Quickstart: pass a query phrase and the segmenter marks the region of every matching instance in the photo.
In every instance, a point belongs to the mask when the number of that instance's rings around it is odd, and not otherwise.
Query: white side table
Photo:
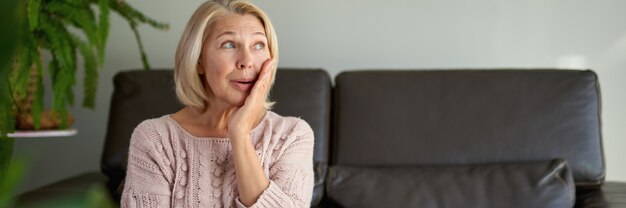
[[[13,133],[8,134],[8,137],[17,138],[31,138],[52,137],[64,137],[73,136],[77,134],[77,130],[72,128],[73,129],[55,130],[20,130],[16,131]]]

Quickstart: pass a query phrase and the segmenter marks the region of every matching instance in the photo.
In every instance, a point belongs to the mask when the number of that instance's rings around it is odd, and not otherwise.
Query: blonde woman
[[[313,133],[309,125],[301,119],[281,116],[269,110],[272,104],[268,99],[268,93],[273,83],[278,57],[278,50],[275,32],[267,15],[257,7],[246,1],[215,0],[202,4],[191,17],[181,38],[176,53],[175,73],[176,95],[186,107],[176,113],[145,121],[138,125],[132,135],[129,151],[127,174],[121,203],[122,207],[308,207],[313,192]]]

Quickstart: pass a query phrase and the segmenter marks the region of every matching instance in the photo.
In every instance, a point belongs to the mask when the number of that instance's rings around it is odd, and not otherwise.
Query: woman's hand
[[[255,125],[255,122],[262,116],[266,109],[264,107],[266,99],[270,89],[271,80],[271,76],[273,73],[275,61],[274,59],[268,59],[261,67],[260,73],[243,106],[237,109],[233,116],[231,118],[228,124],[228,133],[231,138],[241,138],[240,136],[248,134],[249,135]]]
[[[264,191],[269,187],[270,181],[265,175],[260,161],[251,142],[251,131],[264,114],[266,110],[264,107],[265,100],[269,92],[271,77],[273,73],[275,61],[274,59],[268,59],[262,66],[257,80],[246,99],[242,107],[239,108],[230,119],[228,126],[228,133],[231,140],[233,162],[235,167],[235,172],[240,200],[245,206],[249,206],[253,205]]]

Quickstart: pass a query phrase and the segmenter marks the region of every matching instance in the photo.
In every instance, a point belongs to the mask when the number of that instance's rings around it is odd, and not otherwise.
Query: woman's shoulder
[[[167,125],[170,114],[166,115],[159,117],[155,118],[147,119],[141,122],[137,125],[133,131],[133,138],[138,137],[142,137],[148,140],[152,140],[160,138],[167,134],[162,133],[165,132],[169,132],[169,125]]]
[[[167,126],[168,119],[170,119],[170,114],[168,114],[160,117],[152,118],[144,120],[138,124],[135,128],[135,130],[140,130],[155,131],[159,128],[163,128]]]

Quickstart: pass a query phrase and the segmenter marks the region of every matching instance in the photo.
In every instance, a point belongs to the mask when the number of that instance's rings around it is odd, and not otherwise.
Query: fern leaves
[[[145,69],[150,69],[150,67],[137,27],[139,23],[144,23],[158,29],[165,30],[169,29],[169,25],[162,23],[156,21],[147,17],[140,12],[124,2],[125,1],[110,1],[111,8],[117,12],[128,21],[130,27],[134,34],[139,47],[143,65]]]
[[[72,43],[77,46],[79,50],[82,55],[84,62],[84,66],[85,74],[83,83],[84,85],[84,94],[85,96],[82,103],[84,107],[95,108],[95,92],[97,87],[98,77],[98,72],[97,68],[99,64],[98,59],[89,45],[76,36],[72,34]]]
[[[98,56],[97,60],[99,60],[99,65],[102,66],[104,62],[104,58],[106,42],[108,37],[109,29],[109,15],[110,11],[109,0],[98,0],[98,5],[100,9],[100,12],[98,20],[99,21],[98,26],[99,29],[98,34],[100,41],[100,45],[98,45]]]
[[[14,119],[17,112],[32,113],[36,128],[38,128],[44,104],[44,70],[48,72],[52,82],[52,93],[53,97],[52,110],[62,114],[61,118],[66,119],[67,107],[74,104],[74,97],[73,88],[76,82],[77,59],[82,57],[84,73],[83,82],[84,86],[82,106],[87,108],[94,109],[98,83],[99,71],[103,66],[106,49],[106,44],[109,32],[111,11],[116,12],[128,22],[134,34],[138,44],[144,68],[149,69],[147,57],[138,30],[139,25],[146,24],[161,30],[168,30],[168,25],[149,18],[123,1],[115,0],[30,0],[22,2],[19,12],[26,20],[21,22],[18,34],[20,47],[13,52],[14,63],[0,73],[0,121],[1,136],[6,136],[7,131],[12,131],[15,124]],[[42,62],[41,53],[46,51],[50,53],[51,59],[47,65],[47,70]]]

